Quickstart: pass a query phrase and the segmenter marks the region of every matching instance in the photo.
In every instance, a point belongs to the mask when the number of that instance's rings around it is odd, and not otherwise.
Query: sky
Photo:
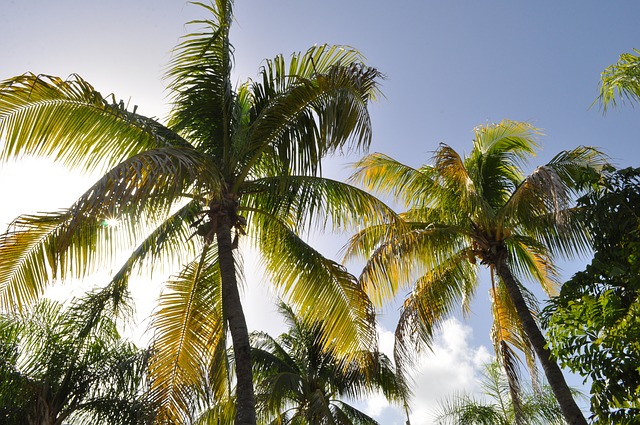
[[[544,163],[561,150],[583,145],[600,147],[618,167],[637,166],[640,151],[638,111],[626,104],[604,114],[595,102],[600,73],[623,53],[640,47],[640,1],[524,1],[490,0],[414,1],[342,0],[236,0],[231,42],[235,49],[235,77],[239,83],[255,77],[265,58],[305,50],[315,44],[336,44],[354,46],[366,56],[368,65],[378,68],[386,77],[381,86],[384,97],[371,106],[374,136],[370,152],[382,152],[414,167],[428,162],[440,142],[445,142],[461,153],[470,151],[473,127],[506,119],[526,121],[543,130],[540,153],[531,166]],[[0,80],[28,72],[66,77],[77,72],[104,95],[111,94],[138,108],[138,113],[163,120],[168,111],[163,72],[180,37],[190,30],[186,22],[207,17],[205,10],[180,0],[0,0]],[[491,358],[488,282],[482,283],[469,319],[456,316],[445,321],[431,353],[425,353],[415,377],[416,386],[411,418],[413,424],[431,424],[430,414],[440,397],[459,390],[477,391],[481,365]],[[21,213],[45,211],[67,206],[93,182],[92,177],[69,171],[40,159],[0,165],[0,226],[4,226]],[[284,330],[271,302],[275,297],[264,284],[249,281],[245,302],[250,327],[276,334]],[[402,413],[373,397],[364,406],[386,424],[403,424]],[[326,176],[343,179],[350,174],[349,164],[358,159],[360,154],[329,159],[325,164]],[[398,309],[396,305],[387,307],[381,314],[381,345],[389,349]],[[139,301],[138,311],[144,316],[157,293],[157,282],[144,282],[133,290]],[[319,249],[336,259],[348,235],[318,237]],[[563,264],[565,277],[582,268],[588,259],[584,258]],[[571,376],[571,385],[578,385],[582,380]],[[248,258],[247,268],[253,270],[255,262]],[[357,275],[357,265],[348,266]]]

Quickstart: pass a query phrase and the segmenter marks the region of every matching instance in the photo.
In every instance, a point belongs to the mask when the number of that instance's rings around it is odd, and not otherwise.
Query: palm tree
[[[604,162],[602,155],[594,149],[582,147],[560,153],[547,164],[537,168],[526,177],[522,169],[525,159],[535,153],[537,129],[526,123],[505,121],[500,123],[477,127],[471,153],[463,158],[444,143],[435,151],[433,164],[414,169],[381,154],[373,154],[361,159],[352,178],[370,190],[390,194],[410,208],[402,215],[403,221],[370,226],[353,236],[346,249],[346,258],[357,257],[368,259],[360,278],[373,300],[379,305],[395,296],[400,289],[412,284],[413,288],[404,303],[397,330],[396,355],[399,364],[408,359],[410,337],[429,344],[435,326],[460,303],[466,312],[477,287],[479,265],[486,265],[490,271],[494,321],[492,336],[498,356],[508,373],[514,399],[517,403],[517,358],[514,349],[524,350],[532,367],[534,350],[569,424],[586,423],[567,386],[560,369],[551,357],[535,319],[537,308],[534,296],[521,284],[526,278],[538,283],[550,294],[558,282],[552,260],[555,255],[569,256],[588,249],[588,236],[571,206],[572,196],[579,194],[586,187],[581,183],[597,174]]]
[[[95,303],[90,297],[75,302],[64,310],[59,303],[44,299],[27,311],[0,315],[0,346],[2,350],[0,361],[0,415],[3,424],[56,425],[70,421],[77,424],[107,423],[117,425],[150,424],[153,420],[153,408],[144,394],[146,364],[149,356],[147,351],[141,350],[121,338],[113,321],[103,314],[99,315],[86,314]]]
[[[193,419],[188,412],[204,386],[221,398],[228,396],[230,376],[221,360],[229,330],[234,351],[237,406],[236,424],[255,424],[255,411],[248,332],[238,290],[243,274],[237,239],[247,233],[260,252],[269,275],[292,305],[309,315],[322,314],[327,320],[324,342],[337,341],[346,353],[373,341],[372,307],[354,278],[343,267],[319,254],[297,235],[311,223],[339,228],[355,221],[360,213],[374,218],[389,211],[363,191],[320,177],[322,157],[331,153],[368,147],[372,135],[367,106],[377,93],[378,70],[362,65],[362,56],[354,49],[322,45],[292,55],[288,62],[281,56],[266,61],[257,80],[232,87],[232,51],[228,33],[233,19],[231,0],[218,0],[210,5],[200,4],[211,13],[211,18],[193,23],[199,29],[185,37],[177,47],[167,72],[173,107],[167,126],[129,110],[113,96],[106,98],[78,75],[66,81],[56,77],[27,74],[4,81],[0,87],[0,156],[3,160],[24,155],[47,156],[84,171],[109,170],[67,210],[19,217],[0,240],[0,304],[5,308],[24,307],[38,297],[50,281],[81,277],[106,266],[125,248],[133,251],[104,290],[104,296],[118,305],[126,295],[129,278],[136,270],[158,269],[161,265],[181,268],[167,283],[153,318],[154,354],[151,364],[154,397],[160,402],[162,420],[185,423]],[[203,382],[211,376],[216,376],[216,382]]]
[[[323,322],[305,323],[287,304],[281,303],[279,309],[289,327],[289,331],[275,338],[261,332],[252,333],[252,355],[258,404],[266,424],[378,424],[375,420],[346,402],[344,398],[356,400],[380,390],[391,401],[402,401],[407,392],[396,380],[390,360],[383,354],[376,351],[359,353],[355,358],[347,359],[320,343],[321,339]]]
[[[459,394],[441,401],[435,419],[438,424],[465,425],[509,425],[515,423],[516,409],[510,397],[509,384],[504,372],[498,362],[493,362],[486,365],[481,382],[481,390],[485,398],[480,400],[469,394]],[[523,417],[524,423],[528,425],[566,425],[559,406],[551,390],[546,384],[538,388],[530,386],[523,390],[523,401],[519,409]]]

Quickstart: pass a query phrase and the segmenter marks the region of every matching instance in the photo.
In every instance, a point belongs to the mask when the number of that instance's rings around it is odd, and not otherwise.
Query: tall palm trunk
[[[231,236],[230,216],[226,214],[219,217],[218,227],[216,233],[222,284],[222,296],[224,313],[227,319],[232,339],[235,361],[237,386],[236,387],[236,412],[235,425],[256,425],[255,402],[248,330],[240,299],[236,275],[235,262],[233,256],[233,246]]]
[[[551,357],[550,351],[545,347],[546,340],[533,317],[526,303],[515,278],[512,273],[507,262],[507,253],[504,249],[501,256],[499,255],[495,265],[498,274],[504,283],[508,293],[524,329],[539,359],[548,382],[561,408],[564,417],[569,425],[588,425],[581,410],[577,405],[565,380],[561,370],[557,364]]]

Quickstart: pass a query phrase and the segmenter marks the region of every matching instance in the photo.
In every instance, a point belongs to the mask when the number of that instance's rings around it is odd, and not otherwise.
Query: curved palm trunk
[[[222,299],[224,311],[231,335],[235,359],[236,377],[237,381],[236,390],[236,412],[235,425],[256,425],[256,419],[255,402],[248,330],[240,299],[236,275],[235,262],[233,256],[233,246],[231,236],[231,227],[229,217],[225,215],[219,218],[218,227],[216,233],[222,284]]]
[[[518,284],[507,263],[506,255],[502,255],[496,262],[496,271],[504,283],[513,304],[524,329],[539,359],[548,382],[561,408],[564,417],[568,424],[573,425],[588,425],[581,410],[577,405],[565,380],[561,370],[557,364],[551,357],[551,353],[546,347],[546,340],[539,328],[530,311],[519,288]]]

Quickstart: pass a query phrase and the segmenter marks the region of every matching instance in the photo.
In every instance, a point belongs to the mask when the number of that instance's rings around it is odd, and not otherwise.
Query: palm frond
[[[391,237],[384,242],[368,249],[371,254],[361,273],[359,279],[375,305],[381,305],[386,301],[393,298],[399,289],[409,286],[419,276],[424,275],[446,263],[451,256],[467,248],[467,239],[455,226],[440,226],[427,223],[410,223],[405,225],[409,230],[399,234],[390,233]],[[357,248],[353,243],[364,240],[351,240],[349,250]],[[373,239],[369,238],[365,242]]]
[[[435,184],[433,177],[427,168],[417,170],[401,163],[386,155],[379,153],[375,153],[366,156],[354,164],[355,171],[348,179],[349,183],[362,185],[366,189],[378,193],[392,195],[394,199],[404,202],[405,206],[412,205],[427,205],[432,197],[430,192]]]
[[[628,101],[632,104],[640,99],[640,93],[638,83],[640,76],[640,52],[634,48],[634,53],[625,53],[620,55],[618,62],[606,68],[601,74],[600,87],[600,91],[598,99],[605,113],[608,107],[617,105],[617,100]]]
[[[371,123],[367,108],[369,102],[377,92],[377,81],[381,76],[378,71],[355,62],[340,63],[340,59],[355,59],[356,55],[346,50],[341,52],[339,47],[320,46],[312,49],[304,55],[298,54],[292,56],[290,70],[306,73],[314,67],[313,62],[318,61],[322,67],[310,76],[291,74],[282,74],[287,68],[281,56],[270,62],[261,70],[262,83],[255,83],[252,87],[256,111],[248,136],[247,151],[253,158],[240,173],[242,180],[261,156],[267,153],[282,163],[282,169],[301,174],[317,174],[320,164],[319,159],[330,153],[350,147],[357,149],[367,148],[371,140]]]
[[[224,150],[229,148],[230,135],[229,131],[232,126],[234,93],[231,83],[232,55],[233,49],[229,41],[229,30],[233,18],[231,1],[216,0],[215,5],[195,3],[211,12],[212,19],[192,21],[188,24],[202,27],[183,37],[182,41],[174,50],[174,55],[167,69],[166,77],[169,81],[169,88],[173,106],[169,123],[170,127],[191,140],[201,151],[219,159],[230,159],[230,154]],[[218,164],[219,170],[226,170],[229,164]]]
[[[153,353],[149,369],[152,381],[152,397],[160,405],[160,418],[182,421],[189,419],[193,402],[206,395],[201,393],[207,388],[203,379],[211,374],[207,372],[208,367],[226,367],[226,363],[210,365],[211,358],[216,359],[215,352],[225,348],[225,330],[222,312],[219,266],[214,259],[217,258],[215,246],[208,246],[198,260],[187,265],[181,274],[167,283],[167,288],[160,297],[158,310],[152,316],[152,327],[155,333],[152,341]],[[220,373],[222,382],[213,382],[208,384],[219,398],[229,397],[227,373]]]
[[[305,320],[315,317],[325,317],[325,332],[322,343],[333,346],[339,353],[347,354],[369,346],[376,339],[373,324],[373,309],[366,295],[360,287],[356,279],[344,267],[320,254],[301,239],[284,224],[271,217],[254,217],[263,221],[258,242],[268,274],[271,275],[273,283],[282,290],[285,298],[294,306]]]
[[[378,425],[378,422],[365,413],[350,405],[342,401],[336,400],[332,400],[331,407],[332,415],[336,424],[363,425]]]
[[[438,267],[432,269],[417,280],[414,289],[404,301],[395,334],[394,356],[399,380],[403,385],[407,385],[408,374],[414,364],[415,358],[415,352],[431,346],[433,335],[444,319],[453,313],[455,307],[463,303],[465,298],[472,298],[477,284],[477,268],[467,261],[466,252],[463,251]]]
[[[295,229],[315,228],[319,230],[331,229],[335,232],[367,226],[376,223],[400,222],[394,211],[374,196],[356,187],[334,180],[312,176],[281,176],[260,179],[247,183],[242,189],[248,193],[244,196],[240,209],[246,208],[261,210],[280,217],[288,217],[289,223]]]
[[[442,425],[508,425],[508,424],[496,405],[488,405],[466,394],[455,394],[452,397],[439,402],[439,406],[434,415],[434,420],[437,424]]]
[[[538,374],[534,350],[524,331],[513,304],[506,291],[503,285],[499,283],[491,289],[490,293],[491,299],[491,305],[493,316],[493,323],[491,331],[491,338],[497,354],[504,356],[502,344],[506,344],[523,353],[533,382],[538,382]],[[512,368],[517,367],[517,363],[505,365],[507,371]],[[510,358],[507,354],[507,360]]]
[[[539,283],[547,295],[552,296],[557,295],[560,283],[559,278],[559,273],[551,258],[549,253],[544,245],[532,238],[517,235],[507,239],[507,244],[510,254],[509,260],[512,265],[514,273],[521,279],[532,278],[535,282]]]
[[[186,145],[184,141],[153,120],[128,111],[122,103],[116,103],[114,96],[110,102],[77,74],[67,81],[54,76],[27,74],[1,82],[0,88],[0,137],[5,141],[0,152],[0,160],[23,155],[44,156],[57,159],[68,166],[86,171],[93,171],[114,165],[126,158],[152,148],[173,144]]]
[[[14,220],[9,231],[0,237],[0,304],[3,309],[22,308],[30,303],[43,293],[44,289],[56,279],[79,278],[105,265],[105,257],[113,258],[114,253],[108,239],[117,235],[109,229],[102,227],[97,220],[83,220],[80,224],[67,210],[56,213],[42,213],[38,215],[23,215]]]
[[[192,201],[179,209],[146,234],[144,238],[131,253],[123,265],[113,276],[110,285],[116,287],[127,288],[130,276],[137,270],[141,273],[147,265],[151,270],[177,269],[196,256],[198,250],[202,248],[202,240],[193,236],[197,233],[193,225],[201,212],[200,202]]]

